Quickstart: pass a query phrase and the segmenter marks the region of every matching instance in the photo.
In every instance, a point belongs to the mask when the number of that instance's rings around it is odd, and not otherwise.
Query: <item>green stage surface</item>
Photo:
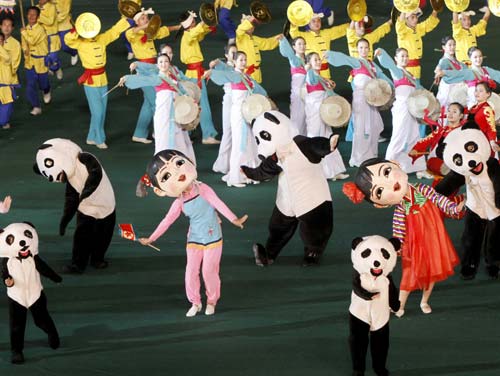
[[[297,235],[271,268],[257,268],[250,249],[254,241],[266,242],[267,222],[274,204],[276,181],[243,189],[229,188],[210,169],[218,151],[216,146],[202,146],[197,135],[196,149],[200,179],[210,185],[238,215],[248,213],[249,219],[243,231],[224,221],[225,246],[221,264],[222,294],[215,316],[184,317],[189,305],[184,294],[185,239],[188,221],[182,216],[158,242],[161,253],[115,236],[108,252],[110,268],[100,271],[90,269],[82,276],[65,276],[61,286],[44,279],[50,310],[61,335],[62,345],[56,352],[47,347],[45,335],[29,320],[26,336],[25,366],[10,366],[7,300],[2,298],[0,303],[0,374],[8,376],[63,375],[114,375],[303,376],[349,375],[351,368],[347,342],[351,279],[350,243],[353,237],[374,234],[390,236],[392,209],[378,210],[365,203],[355,207],[341,192],[341,182],[330,182],[334,205],[334,232],[320,267],[301,268],[302,245]],[[88,128],[89,115],[83,89],[75,84],[82,66],[70,67],[68,55],[63,55],[64,81],[53,81],[52,104],[43,106],[43,116],[30,117],[23,89],[16,104],[11,131],[0,131],[1,196],[11,194],[14,200],[11,212],[0,217],[0,225],[26,220],[34,223],[39,231],[41,256],[57,271],[70,260],[73,222],[63,238],[57,234],[64,199],[64,185],[52,184],[31,172],[36,149],[44,140],[55,137],[69,138],[100,159],[115,188],[118,223],[132,223],[139,235],[148,236],[166,213],[171,201],[150,195],[143,199],[135,198],[135,185],[153,151],[152,146],[132,143],[131,138],[142,99],[140,91],[116,90],[109,98],[106,127],[109,149],[104,151],[84,144]],[[425,317],[419,310],[420,293],[411,294],[403,319],[391,318],[391,346],[388,365],[392,375],[419,376],[491,376],[500,374],[500,282],[488,280],[482,268],[475,281],[465,282],[454,276],[436,286],[431,302],[433,313]],[[264,86],[284,112],[288,112],[289,69],[287,60],[274,51],[263,53]],[[440,38],[451,33],[451,14],[446,11],[437,29],[425,37],[424,86],[430,87],[433,69],[439,58]],[[115,1],[75,0],[73,15],[89,10],[100,16],[106,29],[118,18]],[[199,3],[192,1],[157,0],[144,2],[159,13],[166,24],[174,24],[179,13],[187,8],[198,9]],[[111,86],[129,70],[124,45],[118,40],[108,48],[108,75]],[[498,68],[500,20],[492,16],[487,35],[478,41],[487,56],[484,64]],[[281,32],[287,1],[268,1],[274,18],[272,23],[258,28],[256,34],[266,36]],[[223,54],[224,36],[220,30],[201,44],[207,61]],[[378,25],[390,16],[390,1],[367,0],[368,7]],[[211,84],[209,88],[215,123],[220,130],[222,89]],[[345,81],[347,69],[337,69],[334,74],[339,93],[351,97],[350,89]],[[463,223],[449,220],[447,227],[458,249]],[[345,2],[330,2],[338,23],[346,21]],[[393,31],[380,45],[392,53],[395,48],[395,35]],[[240,6],[232,12],[235,21],[242,12],[248,13],[248,0],[239,0]],[[340,147],[346,164],[350,151],[350,144],[344,142]],[[333,43],[334,49],[346,52],[346,41],[342,39]],[[390,112],[385,112],[386,135],[390,137]],[[472,9],[478,9],[483,2],[472,0]],[[394,280],[401,279],[398,265]],[[381,156],[387,147],[385,142],[380,151]]]

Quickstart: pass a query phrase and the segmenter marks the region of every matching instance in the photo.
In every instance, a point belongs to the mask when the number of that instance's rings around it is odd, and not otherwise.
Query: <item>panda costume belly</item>
[[[60,222],[59,234],[64,235],[66,227],[76,214],[77,220],[74,236],[72,256],[72,263],[66,267],[65,271],[72,273],[83,273],[90,259],[90,264],[96,268],[107,268],[107,262],[103,260],[112,238],[116,219],[114,192],[108,177],[96,157],[89,153],[83,152],[78,145],[69,140],[61,139],[52,139],[46,141],[38,150],[36,157],[35,171],[46,177],[51,182],[66,183],[66,188],[64,212]]]

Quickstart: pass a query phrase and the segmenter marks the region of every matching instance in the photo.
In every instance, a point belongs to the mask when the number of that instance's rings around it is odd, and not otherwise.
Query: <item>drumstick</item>
[[[146,245],[158,251],[159,251],[161,250],[157,247],[152,245],[152,244],[148,244]]]
[[[23,7],[23,1],[19,1],[20,14],[21,16],[22,27],[25,28],[24,12]]]
[[[120,81],[119,83],[114,86],[114,87],[109,90],[104,94],[101,96],[104,97],[106,96],[110,93],[119,87],[120,87]]]

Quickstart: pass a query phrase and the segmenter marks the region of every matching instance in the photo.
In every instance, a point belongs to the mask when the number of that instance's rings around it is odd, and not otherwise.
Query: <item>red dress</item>
[[[444,225],[440,210],[450,215],[457,215],[456,204],[445,197],[437,193],[429,186],[419,184],[414,187],[410,186],[410,199],[406,198],[396,208],[393,226],[394,235],[398,237],[403,233],[402,264],[403,271],[400,286],[401,290],[410,291],[427,288],[430,283],[444,280],[454,273],[454,267],[460,262],[451,240]]]

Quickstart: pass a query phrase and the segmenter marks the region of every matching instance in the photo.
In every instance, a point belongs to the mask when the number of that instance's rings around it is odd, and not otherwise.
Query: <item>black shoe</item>
[[[14,364],[23,364],[25,360],[24,361],[24,356],[22,352],[20,352],[12,351],[11,359],[11,363]]]
[[[104,269],[108,267],[109,265],[110,264],[106,261],[101,261],[97,262],[91,262],[91,266],[95,268],[96,269]]]
[[[62,271],[63,273],[68,274],[82,274],[84,271],[75,265],[74,264],[71,264],[63,266]]]
[[[303,261],[302,266],[306,267],[309,266],[318,266],[319,264],[320,255],[319,255],[315,253],[311,252],[304,257]]]
[[[475,278],[476,270],[477,269],[467,266],[462,266],[460,274],[461,279],[464,280],[471,280]]]
[[[499,267],[496,265],[488,265],[486,268],[488,275],[492,280],[497,280],[499,276]]]
[[[273,261],[268,258],[267,253],[265,247],[258,243],[254,243],[252,247],[253,253],[255,258],[255,262],[257,266],[262,266],[271,265]]]
[[[53,349],[55,349],[59,348],[60,344],[59,334],[56,332],[48,335],[48,342],[49,346]]]

